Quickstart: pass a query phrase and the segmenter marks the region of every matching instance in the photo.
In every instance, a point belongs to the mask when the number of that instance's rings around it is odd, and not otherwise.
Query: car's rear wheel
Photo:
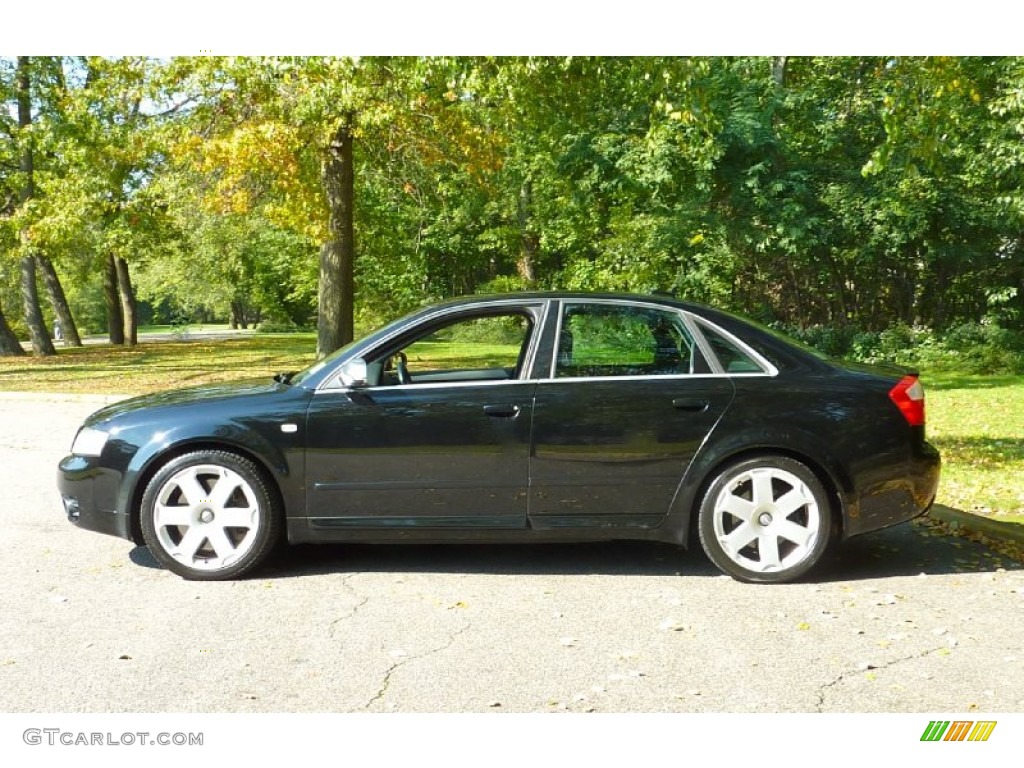
[[[724,572],[742,581],[768,583],[789,581],[802,575],[820,561],[829,542],[831,523],[831,510],[829,498],[821,482],[807,466],[791,458],[780,456],[763,456],[742,461],[723,470],[711,483],[704,497],[699,514],[699,534],[703,548],[714,564]]]
[[[186,454],[173,459],[158,470],[147,486],[141,505],[142,534],[153,556],[164,566],[187,579],[214,580],[238,578],[261,564],[271,552],[279,534],[281,516],[279,506],[264,474],[252,461],[234,453],[204,450]]]

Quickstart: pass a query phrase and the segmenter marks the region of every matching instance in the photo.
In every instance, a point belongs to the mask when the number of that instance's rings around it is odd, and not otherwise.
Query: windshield
[[[337,350],[303,370],[297,373],[288,380],[291,385],[300,385],[309,378],[349,353],[358,345],[371,344],[388,335],[395,329],[406,321],[406,316],[392,321],[374,331],[368,335],[355,340]]]

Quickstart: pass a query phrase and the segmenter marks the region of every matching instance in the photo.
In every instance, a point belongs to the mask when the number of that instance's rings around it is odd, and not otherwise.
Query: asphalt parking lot
[[[570,546],[310,546],[286,550],[253,578],[231,583],[190,583],[159,569],[144,547],[75,528],[65,521],[54,482],[57,461],[66,452],[80,419],[100,405],[100,399],[0,393],[0,530],[3,540],[0,646],[0,711],[9,712],[548,712],[1024,712],[1024,569],[977,544],[909,524],[852,541],[808,582],[781,586],[747,586],[720,575],[699,551],[635,543]]]

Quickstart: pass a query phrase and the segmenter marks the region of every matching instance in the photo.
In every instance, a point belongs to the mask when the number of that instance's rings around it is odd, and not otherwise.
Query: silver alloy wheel
[[[790,471],[774,466],[756,466],[738,473],[720,490],[713,502],[713,531],[715,539],[726,557],[738,566],[750,572],[765,574],[791,570],[815,554],[820,540],[823,515],[828,513],[821,509],[816,495],[802,479]]]
[[[171,557],[188,568],[204,571],[220,570],[236,563],[252,549],[258,538],[261,517],[258,497],[250,483],[233,469],[217,464],[200,464],[185,467],[171,475],[158,489],[153,507],[153,526],[158,545]]]

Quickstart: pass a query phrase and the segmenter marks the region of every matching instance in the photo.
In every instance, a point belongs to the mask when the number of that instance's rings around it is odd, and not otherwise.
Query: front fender
[[[147,432],[139,435],[139,445],[134,444],[132,432],[112,438],[109,449],[122,451],[131,455],[124,469],[117,500],[117,509],[126,514],[135,515],[149,479],[168,458],[198,449],[215,449],[232,451],[249,457],[265,470],[279,489],[286,509],[303,508],[301,501],[297,503],[294,496],[303,492],[302,484],[304,455],[302,437],[299,433],[269,435],[274,429],[280,430],[280,424],[247,423],[241,420],[221,421],[193,420],[157,433]]]

